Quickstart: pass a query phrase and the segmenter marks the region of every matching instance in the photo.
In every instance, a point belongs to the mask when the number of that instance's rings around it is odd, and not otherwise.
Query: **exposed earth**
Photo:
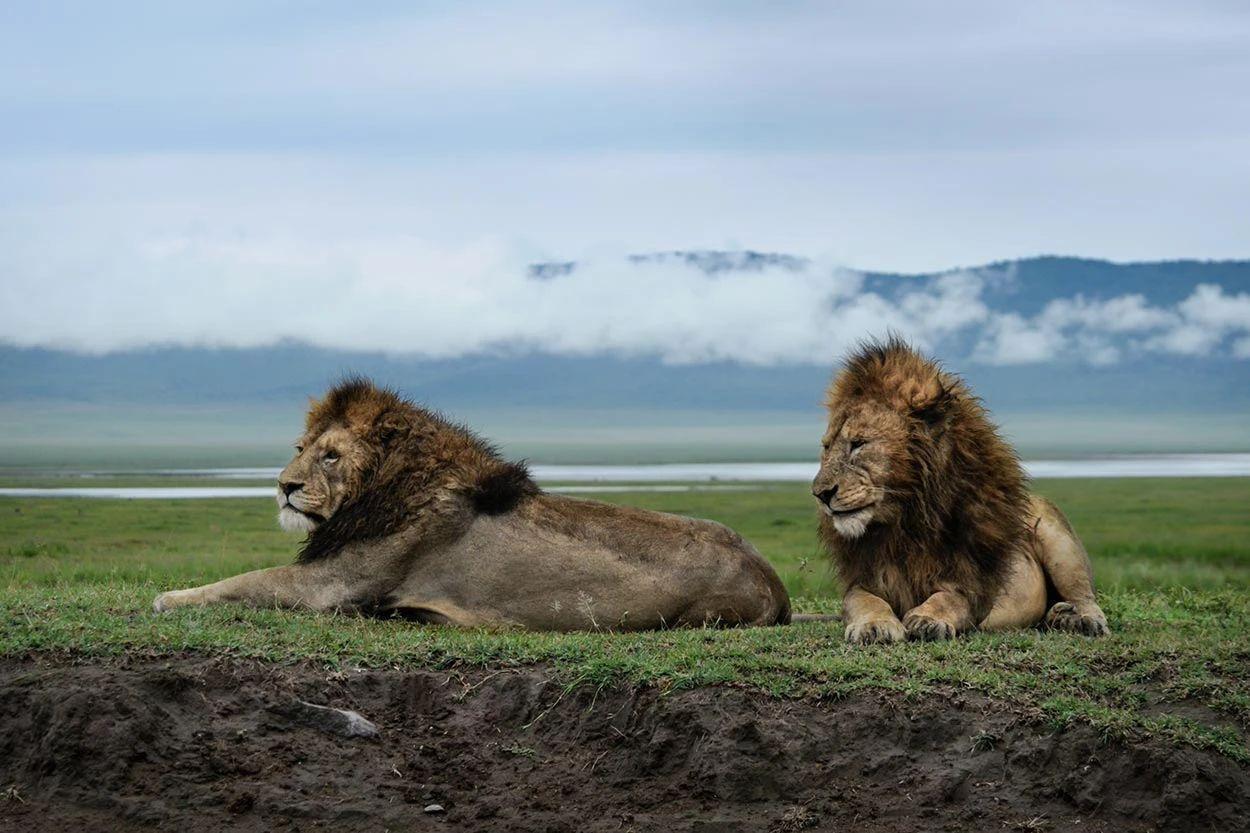
[[[878,692],[830,702],[785,700],[724,686],[663,693],[653,688],[597,690],[588,686],[566,690],[542,668],[472,671],[329,670],[313,664],[280,665],[194,655],[99,660],[59,654],[0,660],[0,829],[41,831],[230,829],[658,831],[933,830],[1244,830],[1250,813],[1250,769],[1216,753],[1150,742],[1112,741],[1090,726],[1049,727],[1016,707],[957,690],[921,701]],[[355,722],[316,706],[353,710],[371,723]]]

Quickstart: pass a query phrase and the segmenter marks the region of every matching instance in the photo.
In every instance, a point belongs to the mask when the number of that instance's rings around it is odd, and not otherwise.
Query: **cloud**
[[[986,363],[1007,365],[1036,363],[1051,360],[1063,350],[1065,342],[1062,332],[1055,329],[1039,326],[1014,313],[1002,313],[994,317],[988,324],[981,340],[974,351],[974,357]]]
[[[1092,300],[1079,296],[1069,299],[1057,299],[1049,303],[1039,318],[1044,326],[1058,328],[1077,326],[1087,330],[1114,333],[1129,333],[1153,330],[1173,323],[1176,317],[1174,313],[1149,305],[1144,295],[1128,294],[1105,300]]]
[[[1230,294],[1217,285],[1201,284],[1186,298],[1170,309],[1150,305],[1142,294],[1129,294],[1098,301],[1081,296],[1052,300],[1038,315],[1027,319],[1011,312],[993,316],[974,350],[974,357],[989,364],[1009,365],[1073,359],[1097,365],[1114,364],[1125,354],[1159,353],[1189,356],[1207,356],[1224,353],[1240,359],[1250,358],[1250,293]],[[1231,337],[1236,339],[1227,350],[1222,349]]]
[[[1250,215],[1250,108],[1234,106],[1250,66],[1250,11],[1242,4],[1112,0],[1088,4],[951,2],[541,4],[305,4],[223,0],[211,3],[0,4],[0,225],[36,215],[40,205],[97,209],[145,228],[147,215],[209,214],[209,227],[249,214],[262,218],[253,228],[275,234],[315,213],[327,236],[345,235],[359,222],[387,223],[382,204],[395,199],[409,229],[442,246],[491,237],[516,238],[567,255],[610,244],[628,251],[721,246],[735,239],[777,251],[820,251],[862,268],[925,271],[1046,252],[1135,260],[1246,257],[1243,217]],[[80,224],[61,224],[62,243],[72,246],[97,218],[86,210]]]
[[[411,353],[438,358],[497,351],[654,356],[673,363],[733,361],[757,364],[826,363],[866,335],[897,331],[927,346],[988,316],[977,277],[960,273],[920,282],[892,300],[862,289],[862,274],[811,260],[798,269],[784,263],[753,271],[707,272],[677,260],[634,262],[618,254],[585,260],[572,273],[544,280],[530,276],[526,254],[499,241],[485,240],[457,247],[440,246],[406,235],[353,240],[351,246],[306,238],[184,233],[122,242],[109,235],[90,249],[57,249],[48,241],[11,241],[16,262],[0,291],[0,337],[23,346],[41,345],[99,352],[157,344],[258,346],[289,338],[336,348]]]
[[[57,347],[97,353],[156,344],[253,347],[293,340],[340,349],[381,351],[444,358],[497,352],[656,357],[668,363],[828,364],[861,339],[897,332],[924,348],[949,353],[952,344],[973,339],[972,359],[993,365],[1065,360],[1104,365],[1147,352],[1250,357],[1250,297],[1205,284],[1172,308],[1153,307],[1139,294],[1094,301],[1080,296],[1054,300],[1032,318],[992,307],[987,298],[990,279],[972,270],[866,288],[863,274],[821,259],[769,262],[757,270],[706,271],[676,257],[633,260],[618,253],[601,253],[580,261],[570,273],[541,279],[531,275],[532,252],[492,238],[449,247],[408,235],[384,234],[348,239],[201,231],[130,237],[104,226],[87,246],[56,246],[52,239],[10,237],[8,275],[0,287],[0,339],[19,345]]]
[[[1147,341],[1145,346],[1151,349],[1183,355],[1198,356],[1208,355],[1231,335],[1242,336],[1234,342],[1231,351],[1237,358],[1247,358],[1247,346],[1250,342],[1246,337],[1250,330],[1250,294],[1240,293],[1235,295],[1227,294],[1217,285],[1198,285],[1192,294],[1178,305],[1176,322],[1172,326],[1162,330]]]

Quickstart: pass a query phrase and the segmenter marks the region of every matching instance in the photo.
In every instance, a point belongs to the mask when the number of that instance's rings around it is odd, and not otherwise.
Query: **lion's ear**
[[[384,447],[389,447],[407,434],[409,427],[407,420],[400,414],[392,412],[383,412],[374,422],[373,431]]]
[[[480,476],[473,494],[474,504],[478,511],[491,515],[502,514],[511,510],[524,497],[538,491],[524,462],[517,463],[500,463],[485,472]]]
[[[899,395],[902,400],[900,404],[915,417],[932,427],[943,425],[956,401],[956,396],[953,390],[945,384],[940,377],[935,376],[925,380],[910,380],[900,386]]]

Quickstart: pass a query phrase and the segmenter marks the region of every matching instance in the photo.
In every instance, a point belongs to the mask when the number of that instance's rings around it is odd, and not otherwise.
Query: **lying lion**
[[[898,341],[869,345],[850,358],[826,397],[829,416],[820,469],[811,487],[822,508],[819,530],[846,587],[843,609],[846,640],[856,643],[892,642],[904,639],[947,639],[971,629],[1000,630],[1045,624],[1051,628],[1098,636],[1108,633],[1107,621],[1095,598],[1092,571],[1086,551],[1057,506],[1027,491],[1025,475],[1013,450],[1000,438],[980,404],[962,381]]]
[[[309,533],[296,563],[247,573],[200,587],[160,594],[153,605],[158,613],[182,606],[237,602],[256,605],[403,616],[417,621],[465,626],[516,626],[537,630],[640,630],[679,626],[785,624],[791,619],[787,592],[769,564],[743,538],[717,523],[547,494],[537,487],[523,465],[505,462],[473,433],[364,380],[353,378],[337,386],[311,408],[293,460],[280,474],[277,496],[282,527]]]

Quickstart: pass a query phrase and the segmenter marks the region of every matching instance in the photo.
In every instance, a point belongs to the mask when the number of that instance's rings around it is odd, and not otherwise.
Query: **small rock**
[[[297,700],[294,704],[277,710],[286,716],[317,729],[348,737],[374,738],[380,734],[379,727],[355,711],[335,708]]]
[[[430,804],[424,807],[424,813],[429,814],[439,814],[444,812],[445,808],[441,804],[433,803],[435,804]]]

